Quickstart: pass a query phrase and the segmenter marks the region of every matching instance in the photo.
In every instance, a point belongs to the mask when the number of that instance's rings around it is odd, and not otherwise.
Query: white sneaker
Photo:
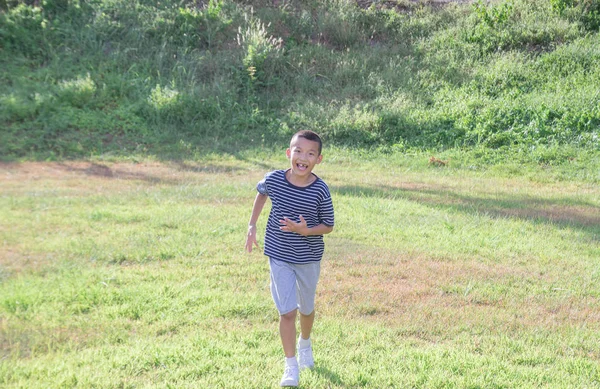
[[[301,370],[308,369],[312,369],[314,366],[314,360],[312,350],[312,346],[310,346],[306,348],[298,348],[298,357],[299,369]]]
[[[297,387],[299,382],[299,370],[298,366],[286,366],[282,378],[280,385],[282,387]]]

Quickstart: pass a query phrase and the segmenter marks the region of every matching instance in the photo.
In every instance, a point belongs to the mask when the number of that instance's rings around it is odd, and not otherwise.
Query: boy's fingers
[[[255,240],[248,239],[246,242],[245,247],[246,251],[250,253],[252,252],[252,243],[257,241]]]
[[[246,243],[245,248],[248,253],[251,253],[253,249],[253,246],[257,246],[255,247],[260,250],[260,247],[256,239],[255,238],[253,239],[248,239]]]

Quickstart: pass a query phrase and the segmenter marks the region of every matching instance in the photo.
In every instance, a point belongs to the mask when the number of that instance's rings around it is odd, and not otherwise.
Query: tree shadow
[[[486,215],[493,218],[510,218],[530,221],[536,223],[550,224],[564,228],[576,228],[592,236],[593,240],[600,240],[600,207],[593,203],[575,198],[566,195],[559,199],[549,199],[528,195],[511,195],[500,193],[495,193],[490,197],[460,193],[447,188],[426,186],[412,185],[404,187],[396,187],[381,185],[372,187],[356,185],[352,186],[333,186],[331,190],[339,195],[359,197],[363,196],[387,199],[405,199],[437,208],[473,215]]]
[[[196,173],[203,173],[218,174],[233,173],[243,171],[247,170],[241,167],[223,165],[213,164],[194,164],[187,162],[177,161],[173,161],[178,170]]]
[[[279,169],[282,169],[286,166],[276,166],[259,160],[247,158],[239,153],[233,153],[232,156],[238,160],[261,168],[265,170],[265,172],[271,171]]]
[[[54,165],[68,172],[73,172],[89,176],[112,179],[129,180],[138,180],[154,184],[164,184],[173,185],[180,184],[184,180],[180,177],[167,177],[163,175],[153,174],[143,169],[136,170],[133,165],[127,169],[117,166],[109,166],[101,163],[91,162],[69,163],[61,162]],[[175,161],[171,164],[176,171],[194,173],[202,173],[218,175],[222,174],[239,172],[246,169],[239,167],[215,164],[192,164],[179,161]]]

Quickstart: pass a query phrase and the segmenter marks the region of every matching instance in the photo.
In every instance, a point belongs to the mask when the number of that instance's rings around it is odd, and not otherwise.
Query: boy
[[[316,133],[306,130],[295,133],[286,152],[291,165],[288,170],[277,170],[266,174],[264,179],[257,184],[258,193],[255,199],[249,224],[245,248],[250,253],[254,246],[259,247],[256,238],[256,223],[266,201],[270,197],[272,205],[266,228],[264,254],[269,257],[271,286],[271,295],[280,314],[280,335],[286,359],[284,372],[280,386],[298,386],[300,369],[310,368],[314,366],[310,335],[314,321],[314,303],[316,288],[320,273],[320,263],[324,250],[323,235],[332,232],[334,224],[334,211],[328,186],[312,172],[313,168],[322,161],[322,141]],[[300,336],[298,340],[298,361],[296,357],[296,310],[300,310]]]

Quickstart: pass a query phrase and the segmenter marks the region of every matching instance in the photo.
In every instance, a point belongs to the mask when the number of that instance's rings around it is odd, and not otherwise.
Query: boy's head
[[[290,143],[290,147],[286,150],[286,154],[290,161],[291,165],[291,173],[299,177],[309,177],[314,167],[322,161],[322,157],[321,153],[322,147],[322,142],[320,138],[314,131],[304,130],[296,133],[292,138]]]
[[[320,156],[322,151],[322,141],[319,135],[316,133],[310,130],[301,130],[294,134],[291,140],[290,145],[291,149],[292,145],[296,138],[300,137],[317,143],[318,145],[318,156]]]

